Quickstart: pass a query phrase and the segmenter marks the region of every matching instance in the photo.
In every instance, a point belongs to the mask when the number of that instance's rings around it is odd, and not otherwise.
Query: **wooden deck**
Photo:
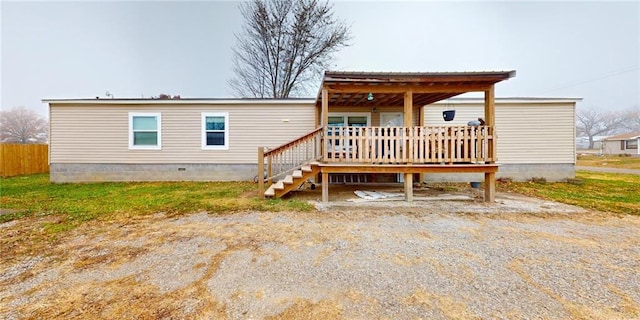
[[[406,200],[412,201],[413,175],[429,172],[466,173],[470,172],[485,173],[485,202],[494,202],[496,165],[495,104],[494,84],[515,76],[515,71],[430,73],[326,72],[324,75],[316,103],[316,129],[304,136],[278,147],[271,149],[258,148],[258,175],[265,174],[265,179],[259,179],[259,193],[274,196],[283,195],[294,188],[310,175],[318,172],[322,177],[323,201],[328,201],[329,173],[393,173],[404,174],[404,181]],[[467,92],[483,92],[485,98],[483,126],[466,126],[424,125],[424,106]],[[391,108],[403,114],[402,126],[373,126],[367,121],[367,126],[353,125],[346,122],[341,125],[329,122],[330,107],[341,109],[356,108],[366,108],[373,112],[377,108]],[[418,119],[413,120],[414,110],[418,115]],[[265,193],[265,181],[270,187]]]
[[[269,150],[258,148],[258,172],[265,172],[265,179],[259,181],[259,192],[270,197],[279,197],[298,187],[314,174],[321,174],[323,183],[323,201],[328,201],[329,174],[336,173],[358,174],[363,173],[391,173],[404,174],[406,201],[412,201],[413,174],[432,173],[484,173],[486,183],[485,193],[486,199],[492,201],[495,185],[492,181],[499,166],[493,162],[496,158],[492,147],[495,137],[490,126],[432,126],[430,127],[331,127],[319,128],[293,141]],[[268,190],[264,190],[265,181],[270,186]]]

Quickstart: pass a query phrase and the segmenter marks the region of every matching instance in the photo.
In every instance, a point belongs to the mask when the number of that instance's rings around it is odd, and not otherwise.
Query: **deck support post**
[[[409,129],[410,131],[413,126],[413,90],[409,90],[404,93],[404,98],[403,121],[404,127]],[[404,185],[405,199],[408,203],[413,201],[413,173],[404,173]],[[408,139],[404,145],[404,152],[409,160],[407,164],[412,164],[413,154],[413,144]],[[409,136],[409,132],[403,133],[407,136]]]
[[[488,141],[488,145],[487,156],[492,160],[487,163],[495,163],[497,159],[496,154],[496,140],[494,128],[495,128],[495,96],[494,85],[491,85],[489,89],[484,92],[484,110],[485,122],[489,127],[491,131],[489,133],[494,137]],[[496,186],[495,182],[496,172],[485,172],[484,182],[485,180],[485,190],[484,199],[486,203],[495,203],[495,192]]]
[[[404,176],[404,185],[405,199],[408,203],[413,201],[413,173],[405,173]]]
[[[329,193],[328,195],[329,189],[329,174],[326,172],[322,172],[322,202],[324,203],[328,203],[329,199]]]
[[[413,92],[410,90],[404,93],[404,98],[403,121],[404,127],[412,127],[413,125]]]
[[[258,147],[258,160],[257,177],[259,188],[259,194],[261,198],[265,198],[264,192],[265,194],[264,185],[264,147]]]
[[[497,159],[496,147],[495,124],[495,96],[494,85],[491,85],[489,89],[485,91],[484,98],[484,118],[486,125],[490,127],[490,130],[489,134],[491,134],[493,138],[488,141],[487,152],[487,156],[491,158],[491,163],[495,163]]]
[[[406,140],[403,147],[403,152],[409,160],[408,164],[412,163],[411,159],[413,159],[413,144],[408,140],[409,132],[413,126],[413,92],[410,90],[404,93],[403,123],[406,130],[408,130],[403,133]]]
[[[329,93],[328,88],[324,87],[323,86],[321,94],[322,95],[321,108],[321,124],[323,127],[322,143],[321,152],[323,161],[326,161],[328,158],[328,137],[326,136],[327,132],[328,124],[328,117],[329,119],[328,113]],[[323,182],[324,184],[324,179]]]
[[[425,123],[424,114],[424,106],[420,106],[419,108],[418,119],[419,122],[418,123],[420,127],[424,127],[425,126],[424,121]],[[419,183],[421,187],[424,182],[424,173],[422,172],[421,171],[418,175],[418,183]]]
[[[485,176],[484,180],[485,184],[485,190],[484,201],[488,203],[494,203],[495,201],[495,193],[496,185],[495,176],[496,176],[495,172],[485,172]]]
[[[273,174],[272,169],[273,171],[273,165],[272,161],[273,157],[270,154],[267,159],[267,182],[270,186],[273,182]]]

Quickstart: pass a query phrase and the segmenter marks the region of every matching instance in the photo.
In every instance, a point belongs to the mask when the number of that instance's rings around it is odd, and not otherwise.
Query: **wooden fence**
[[[44,144],[0,144],[0,176],[4,177],[40,173],[45,173],[49,172],[48,155],[48,145]]]

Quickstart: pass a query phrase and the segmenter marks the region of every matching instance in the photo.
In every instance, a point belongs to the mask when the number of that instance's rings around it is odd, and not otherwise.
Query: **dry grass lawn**
[[[635,157],[612,155],[582,155],[577,157],[577,165],[580,166],[603,167],[615,168],[628,169],[640,169],[640,157]]]

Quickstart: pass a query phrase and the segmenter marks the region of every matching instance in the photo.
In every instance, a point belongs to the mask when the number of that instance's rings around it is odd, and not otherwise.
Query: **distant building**
[[[629,133],[611,136],[603,140],[603,154],[627,154],[636,156],[640,156],[640,149],[637,147],[640,143],[640,132],[632,132],[634,133]]]
[[[587,137],[579,137],[577,138],[576,139],[576,149],[590,149],[589,146],[589,138]],[[601,150],[602,148],[602,140],[608,137],[606,136],[595,136],[593,137],[594,143],[593,148],[590,148],[596,150]]]

